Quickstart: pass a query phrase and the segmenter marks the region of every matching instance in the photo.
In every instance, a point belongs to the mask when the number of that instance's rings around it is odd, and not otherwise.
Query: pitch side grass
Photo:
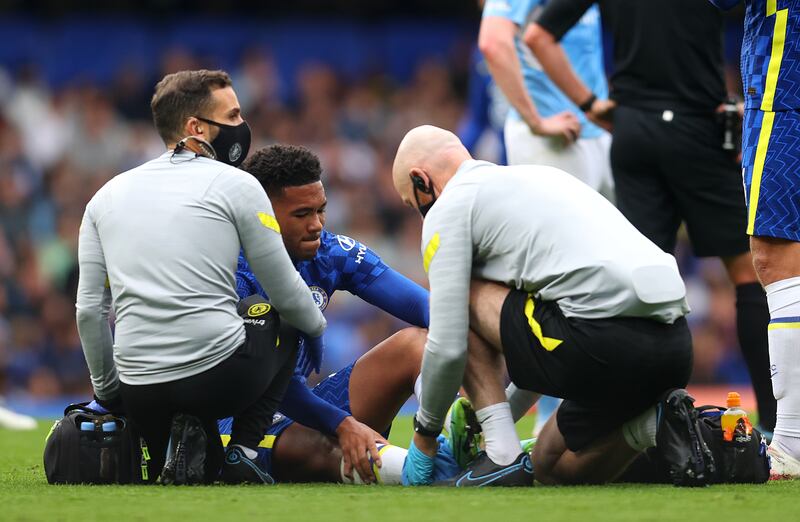
[[[131,520],[172,522],[246,520],[293,522],[312,520],[320,522],[339,521],[357,522],[478,521],[482,522],[619,520],[624,521],[742,521],[746,520],[787,521],[800,520],[800,480],[762,485],[715,486],[699,489],[680,489],[669,486],[620,485],[583,487],[542,487],[520,490],[466,490],[370,486],[312,485],[173,487],[147,486],[51,486],[46,483],[42,463],[43,443],[51,422],[42,421],[38,430],[31,432],[0,431],[0,521],[92,521],[115,522]],[[391,441],[406,447],[411,435],[410,418],[400,418],[394,425]],[[530,436],[531,418],[520,424],[521,437]]]

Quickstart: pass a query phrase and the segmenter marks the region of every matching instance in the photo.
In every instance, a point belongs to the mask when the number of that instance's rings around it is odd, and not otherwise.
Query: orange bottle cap
[[[727,396],[727,408],[736,407],[741,407],[741,398],[739,392],[729,392]]]

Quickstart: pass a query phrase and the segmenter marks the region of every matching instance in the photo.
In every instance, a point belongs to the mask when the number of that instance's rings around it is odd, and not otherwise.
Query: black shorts
[[[635,227],[666,252],[674,252],[677,231],[681,222],[685,223],[694,254],[701,257],[714,256],[724,257],[738,255],[749,251],[749,240],[746,234],[747,215],[740,167],[733,153],[722,149],[723,131],[715,115],[690,115],[675,113],[665,119],[664,112],[645,111],[628,107],[618,107],[614,113],[614,135],[610,154],[618,208]]]
[[[557,413],[558,427],[570,450],[577,451],[596,439],[606,435],[657,402],[659,396],[668,389],[686,387],[692,368],[692,345],[690,332],[685,319],[681,318],[671,325],[648,319],[634,318],[586,319],[565,317],[556,303],[539,300],[522,291],[512,290],[503,304],[500,320],[500,333],[509,374],[516,387],[564,399]]]

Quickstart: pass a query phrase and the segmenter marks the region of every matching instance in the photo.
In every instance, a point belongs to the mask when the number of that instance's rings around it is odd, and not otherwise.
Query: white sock
[[[780,446],[796,458],[800,457],[800,276],[771,283],[765,287],[770,313],[770,323],[768,328],[769,350],[772,378],[773,392],[777,402],[777,418],[774,434],[773,443],[777,441]]]
[[[520,455],[520,442],[514,424],[510,406],[508,402],[502,402],[477,410],[476,415],[483,432],[488,456],[493,462],[499,465],[509,465]]]
[[[386,485],[402,485],[402,469],[407,453],[406,449],[391,445],[377,444],[382,465],[379,468],[373,464],[373,471],[379,484]],[[343,483],[348,484],[362,484],[364,483],[357,471],[353,468],[353,480],[351,480],[344,475],[344,458],[340,462],[340,475]]]
[[[506,397],[510,405],[512,413],[512,416],[515,422],[521,419],[539,399],[541,395],[534,392],[517,388],[512,382],[506,389]]]
[[[656,446],[657,416],[655,407],[651,407],[641,414],[623,424],[622,429],[625,440],[632,449],[641,452],[649,448]]]
[[[414,394],[417,400],[417,401],[421,403],[422,381],[422,374],[418,375],[418,376],[415,381],[414,388]]]
[[[234,446],[239,447],[244,453],[247,458],[251,460],[255,459],[258,455],[258,454],[257,450],[249,448],[239,444],[235,444]]]

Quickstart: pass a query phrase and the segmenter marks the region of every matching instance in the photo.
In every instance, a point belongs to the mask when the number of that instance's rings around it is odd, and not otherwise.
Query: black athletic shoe
[[[528,487],[533,486],[534,477],[533,466],[529,454],[522,452],[513,463],[503,466],[494,463],[485,452],[481,452],[468,466],[464,471],[452,479],[437,482],[433,485],[442,486],[467,487],[482,487],[486,486],[499,487]]]
[[[275,483],[273,477],[259,466],[255,460],[248,458],[240,447],[234,446],[229,446],[226,452],[221,478],[222,481],[229,484],[240,484],[244,483],[255,484],[263,484],[270,485]]]
[[[199,484],[204,482],[207,436],[198,417],[184,414],[177,414],[173,417],[165,464],[160,475],[160,483],[166,485],[172,484],[181,485]]]
[[[708,484],[715,470],[715,464],[712,454],[703,438],[698,423],[698,414],[694,407],[694,400],[685,389],[675,389],[667,391],[657,406],[657,419],[656,450],[665,464],[673,483],[677,486],[687,486],[691,487],[704,486]]]

